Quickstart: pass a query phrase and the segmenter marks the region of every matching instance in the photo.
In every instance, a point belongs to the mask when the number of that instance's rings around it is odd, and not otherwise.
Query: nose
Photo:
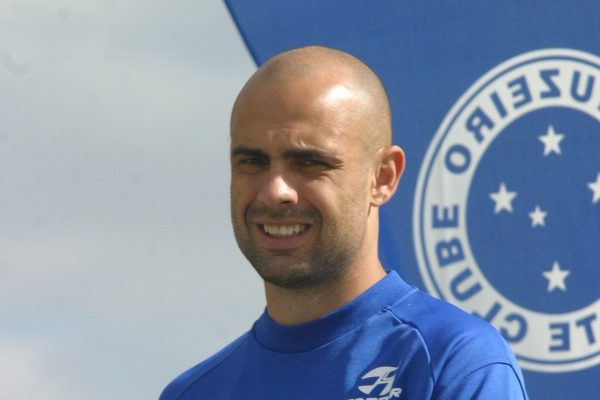
[[[266,175],[259,189],[258,197],[258,201],[263,203],[271,208],[275,208],[282,204],[296,204],[298,201],[298,195],[293,185],[291,184],[290,179],[280,172],[273,171]]]

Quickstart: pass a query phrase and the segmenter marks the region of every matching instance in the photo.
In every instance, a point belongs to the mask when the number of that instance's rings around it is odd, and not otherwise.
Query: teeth
[[[306,229],[306,225],[300,224],[294,224],[296,225],[281,226],[267,225],[263,225],[264,232],[272,236],[283,237],[290,236],[298,234],[302,232]]]

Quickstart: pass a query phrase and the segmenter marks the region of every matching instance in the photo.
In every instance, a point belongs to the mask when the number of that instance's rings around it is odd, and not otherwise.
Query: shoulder
[[[494,354],[507,356],[510,351],[497,330],[488,323],[444,301],[435,298],[419,290],[415,290],[408,296],[397,302],[390,307],[390,311],[402,322],[411,326],[418,331],[424,343],[432,352],[443,346],[447,352],[448,346],[461,347],[467,345],[472,346],[478,344],[484,346],[480,349],[476,349],[472,351],[485,350],[482,354]]]
[[[159,400],[178,400],[190,387],[224,362],[236,351],[247,338],[250,333],[246,333],[209,358],[205,360],[179,375],[170,383],[166,387],[161,394]]]
[[[477,376],[483,373],[504,369],[522,383],[521,373],[513,354],[508,345],[495,328],[485,321],[465,312],[450,304],[432,297],[420,291],[414,291],[411,295],[394,304],[390,310],[398,320],[416,330],[429,357],[430,371],[434,383],[438,390],[450,386],[471,376]]]

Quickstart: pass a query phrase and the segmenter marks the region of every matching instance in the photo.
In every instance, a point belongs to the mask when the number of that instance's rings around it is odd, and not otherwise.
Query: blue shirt
[[[287,400],[390,400],[394,399],[417,400],[429,399],[452,400],[480,399],[516,400],[527,399],[521,372],[509,347],[495,329],[485,322],[406,284],[393,270],[384,278],[354,300],[323,318],[302,325],[284,326],[272,320],[266,312],[256,321],[252,329],[215,355],[177,377],[162,393],[160,400],[236,399]]]

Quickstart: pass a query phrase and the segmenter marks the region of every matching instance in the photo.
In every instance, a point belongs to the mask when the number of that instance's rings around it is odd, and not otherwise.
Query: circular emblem
[[[420,273],[430,292],[493,324],[511,345],[523,368],[536,371],[559,372],[579,370],[600,364],[600,58],[584,52],[566,49],[547,49],[526,53],[504,62],[480,78],[452,107],[431,142],[421,167],[414,202],[413,235]]]

